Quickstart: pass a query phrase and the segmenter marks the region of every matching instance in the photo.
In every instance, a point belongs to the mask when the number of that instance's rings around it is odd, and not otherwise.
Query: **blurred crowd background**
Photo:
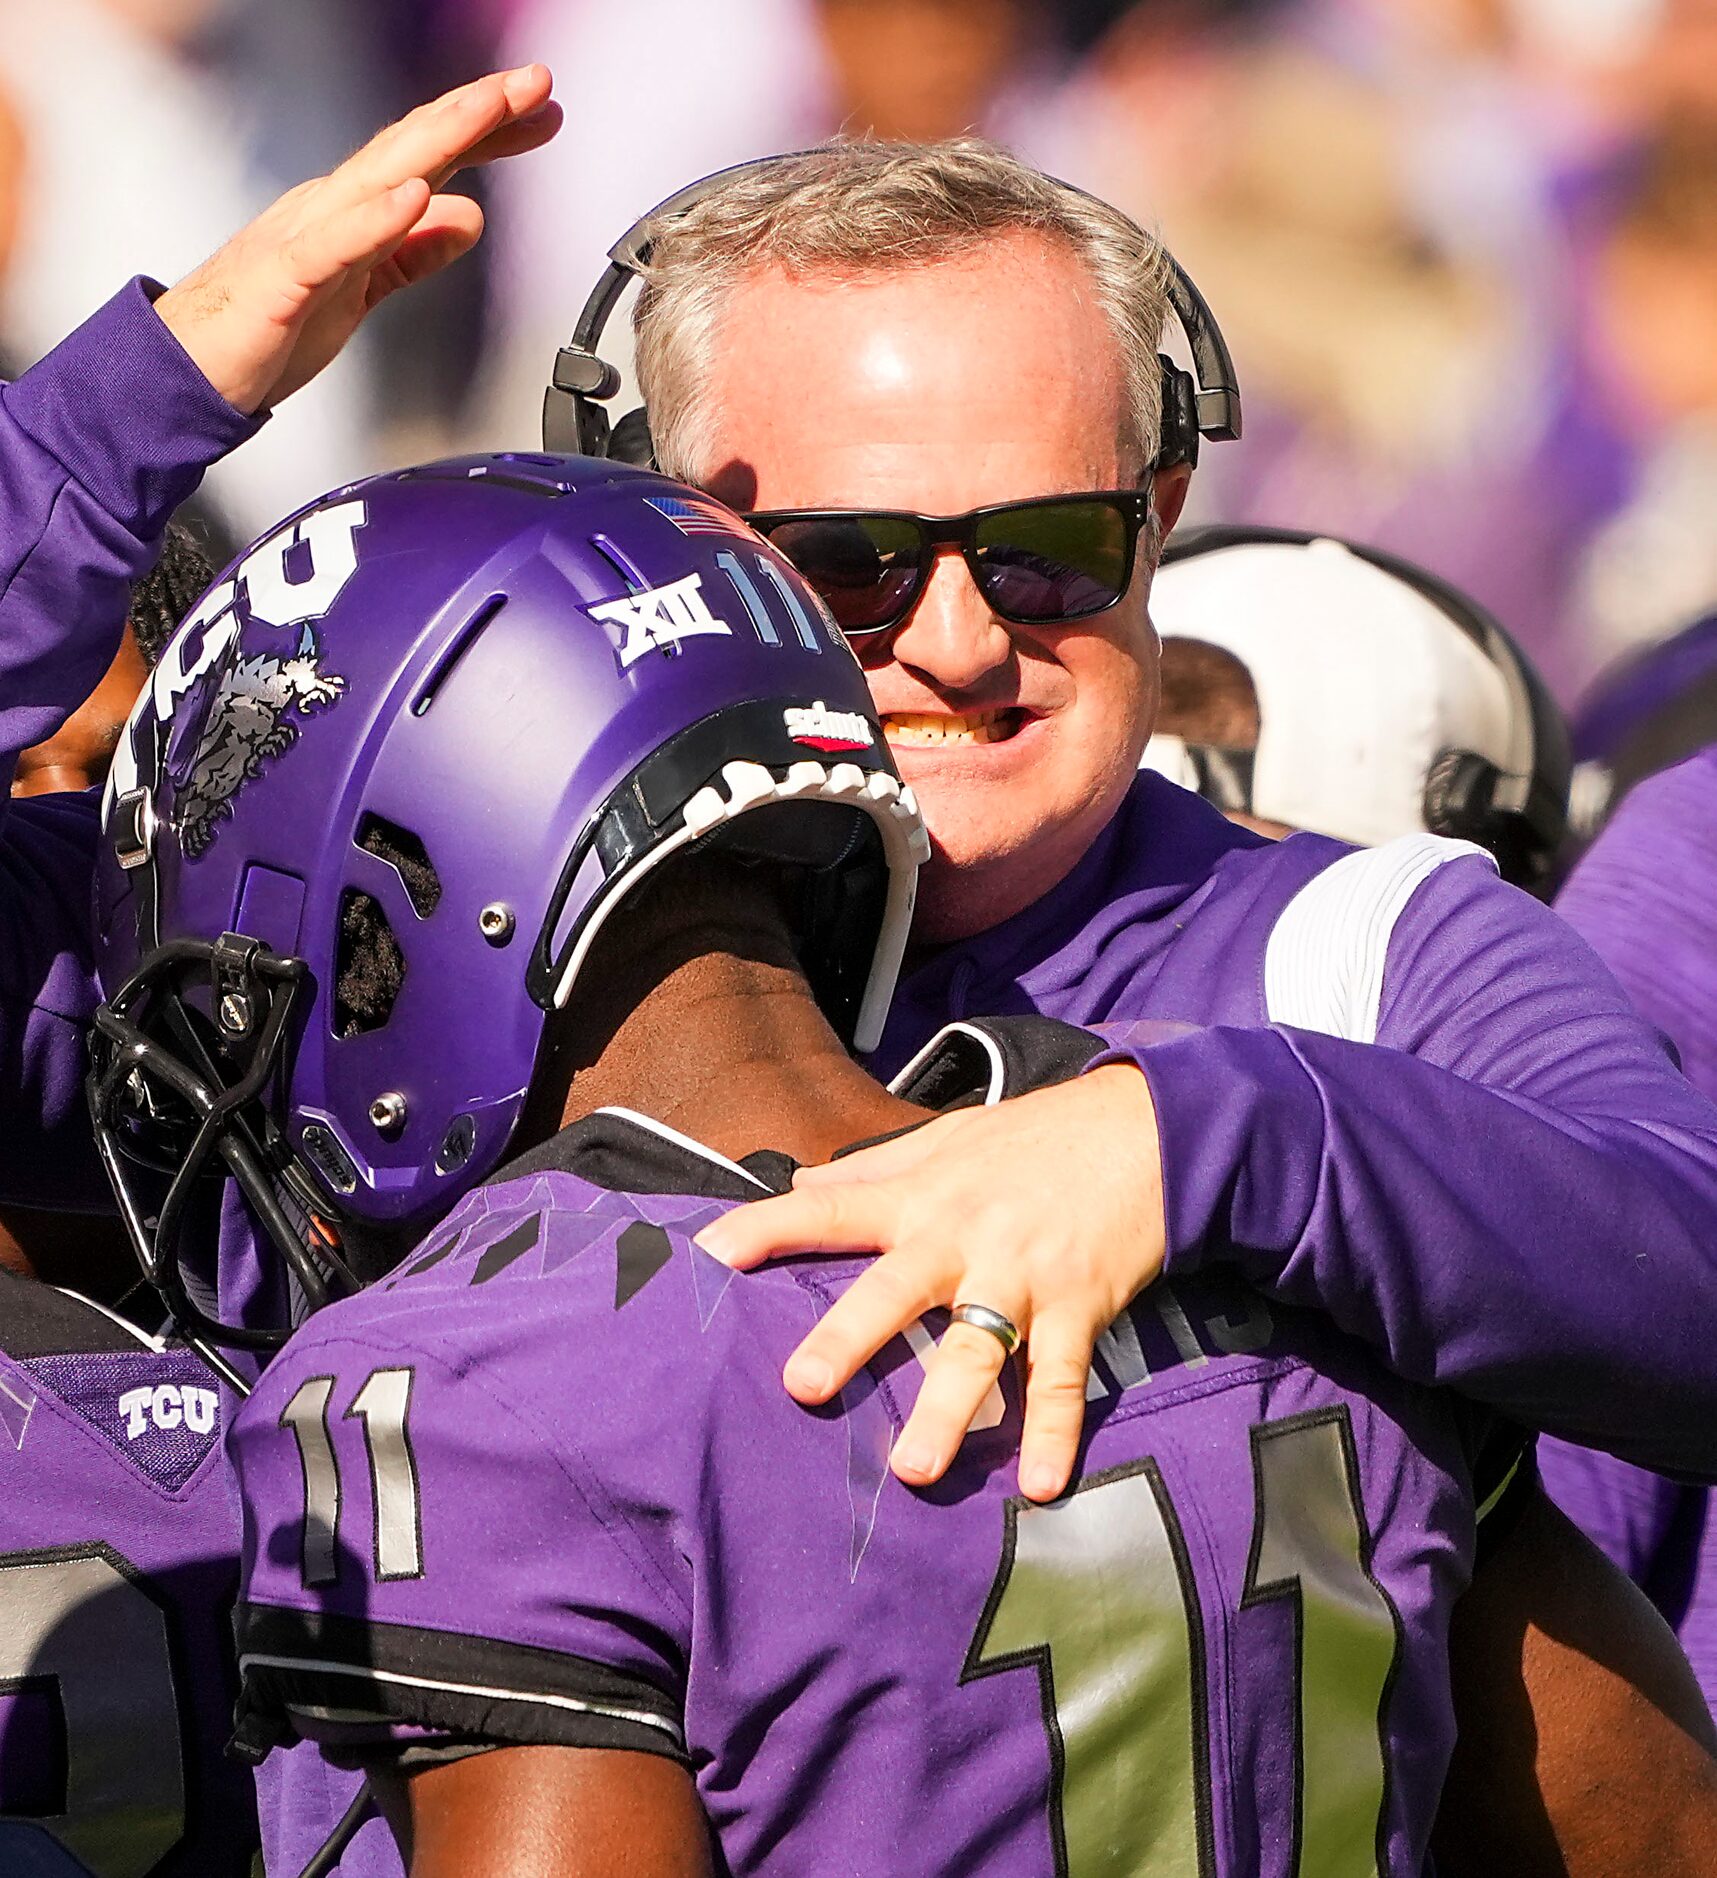
[[[651,202],[706,170],[836,132],[931,138],[976,128],[1157,227],[1203,288],[1231,341],[1246,397],[1246,441],[1208,451],[1193,495],[1196,517],[1330,529],[1406,553],[1471,590],[1521,636],[1567,703],[1617,659],[1717,608],[1717,0],[156,0],[0,0],[0,357],[13,372],[51,345],[134,272],[176,279],[285,186],[332,165],[389,116],[480,69],[539,58],[553,67],[569,121],[554,146],[485,180],[491,240],[432,289],[392,302],[354,350],[208,483],[212,511],[239,538],[344,477],[461,447],[533,447],[544,379],[610,243]]]

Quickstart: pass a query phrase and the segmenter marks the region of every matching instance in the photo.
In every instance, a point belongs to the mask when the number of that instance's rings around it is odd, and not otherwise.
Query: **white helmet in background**
[[[1164,646],[1166,708],[1143,764],[1203,793],[1227,811],[1368,846],[1426,830],[1474,841],[1496,853],[1505,877],[1527,886],[1543,885],[1565,832],[1569,761],[1566,722],[1536,673],[1504,629],[1475,603],[1417,567],[1367,547],[1281,530],[1217,526],[1171,544],[1152,587],[1151,612]],[[1172,641],[1203,641],[1244,666],[1257,707],[1255,750],[1211,739],[1170,683],[1178,655]]]

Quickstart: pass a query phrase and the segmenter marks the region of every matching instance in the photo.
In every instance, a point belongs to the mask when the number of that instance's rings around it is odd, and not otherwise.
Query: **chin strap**
[[[328,1838],[304,1867],[298,1878],[328,1878],[337,1870],[340,1860],[359,1830],[375,1809],[373,1792],[367,1780]]]

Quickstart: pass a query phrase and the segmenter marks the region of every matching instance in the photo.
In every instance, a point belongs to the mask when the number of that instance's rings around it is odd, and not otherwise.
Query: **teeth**
[[[1006,709],[993,709],[975,713],[934,715],[908,713],[886,714],[883,721],[885,734],[891,742],[914,746],[931,746],[947,744],[985,744],[1004,739],[1010,734],[1009,713]]]

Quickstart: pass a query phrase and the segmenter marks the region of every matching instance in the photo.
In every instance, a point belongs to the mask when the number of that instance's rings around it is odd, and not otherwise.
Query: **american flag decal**
[[[747,537],[752,533],[739,518],[710,499],[685,498],[674,496],[645,497],[646,502],[664,516],[685,535],[707,534],[728,537]]]

